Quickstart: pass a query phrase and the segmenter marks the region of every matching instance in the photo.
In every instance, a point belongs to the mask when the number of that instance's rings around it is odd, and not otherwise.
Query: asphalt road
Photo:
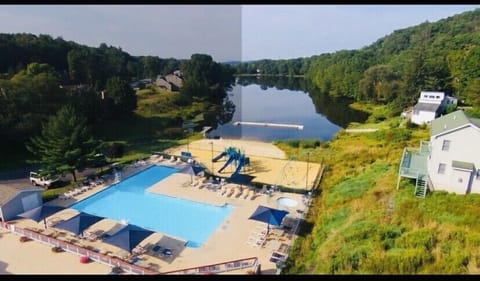
[[[30,186],[31,184],[29,179],[29,175],[30,171],[35,171],[37,167],[27,167],[23,168],[5,171],[0,172],[0,185],[8,185],[18,187],[23,187]],[[90,168],[82,171],[83,172],[76,172],[77,182],[80,177],[83,177],[87,175],[92,174],[100,168]],[[72,181],[73,179],[72,174],[67,174],[60,179],[63,181]]]

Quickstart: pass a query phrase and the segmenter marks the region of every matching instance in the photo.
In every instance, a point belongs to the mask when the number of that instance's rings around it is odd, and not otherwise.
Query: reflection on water
[[[214,137],[258,140],[267,141],[293,139],[318,139],[325,141],[331,140],[338,131],[352,121],[361,122],[366,119],[367,115],[349,108],[346,99],[332,99],[326,95],[314,92],[309,93],[298,89],[288,89],[284,87],[272,87],[268,85],[242,83],[238,83],[229,94],[228,98],[235,104],[235,111],[230,122],[219,126],[208,135]],[[292,128],[283,128],[270,126],[234,125],[236,121],[268,123],[278,123],[303,125],[303,130]],[[313,94],[314,100],[309,96]],[[323,113],[327,111],[328,115]]]

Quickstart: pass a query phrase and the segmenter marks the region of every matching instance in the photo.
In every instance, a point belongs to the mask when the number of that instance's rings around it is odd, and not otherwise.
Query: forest
[[[340,50],[336,52],[317,55],[311,57],[279,60],[263,60],[244,62],[236,66],[237,73],[242,74],[296,76],[303,76],[314,84],[321,93],[336,97],[341,96],[352,98],[356,100],[391,105],[391,115],[398,115],[405,107],[414,105],[421,90],[442,91],[459,99],[462,103],[478,108],[480,104],[480,32],[480,8],[431,23],[425,22],[419,25],[398,30],[359,50]]]
[[[0,34],[0,53],[9,55],[0,56],[0,135],[1,153],[6,161],[2,165],[21,166],[27,164],[21,159],[33,157],[24,148],[34,149],[31,142],[42,134],[47,134],[48,126],[55,127],[52,119],[62,112],[63,120],[54,121],[58,124],[82,125],[88,127],[89,133],[84,138],[91,134],[100,142],[124,141],[128,138],[151,139],[178,137],[184,136],[183,124],[201,114],[205,115],[200,121],[206,122],[227,120],[231,114],[222,109],[229,105],[232,112],[231,104],[224,102],[228,90],[234,83],[234,69],[228,65],[215,62],[209,54],[192,54],[190,59],[180,60],[153,56],[135,57],[119,49],[102,43],[99,47],[90,47],[46,35],[23,34]],[[157,77],[170,74],[179,69],[182,73],[183,83],[181,89],[173,93],[159,93],[153,82],[148,95],[139,95],[132,87],[132,82],[150,78],[154,83]],[[156,110],[152,116],[150,103],[155,100],[163,100],[164,106],[162,110]],[[125,135],[125,127],[143,130],[136,134]],[[64,119],[77,120],[76,116],[80,116],[86,120],[79,120],[74,124],[69,123]],[[74,132],[58,130],[57,134],[75,133]],[[179,108],[191,108],[186,115]],[[199,122],[194,125],[201,127],[203,123]],[[36,139],[38,145],[45,142]],[[148,108],[149,116],[143,115]],[[43,150],[53,151],[43,146]],[[99,148],[92,152],[101,152]],[[84,166],[85,162],[75,166]]]
[[[9,55],[0,57],[0,71],[2,75],[0,81],[0,137],[5,139],[22,140],[38,133],[42,123],[63,105],[72,104],[82,115],[86,116],[90,125],[110,119],[117,119],[134,111],[137,107],[135,93],[129,84],[133,81],[148,78],[154,81],[157,76],[170,74],[179,69],[184,71],[185,80],[183,94],[179,102],[188,103],[194,95],[208,95],[210,101],[219,103],[225,97],[224,88],[233,83],[233,70],[226,65],[214,62],[209,55],[194,54],[190,60],[164,59],[154,56],[138,57],[132,56],[122,50],[102,43],[98,48],[84,46],[61,38],[54,39],[49,35],[17,34],[0,34],[0,53]]]

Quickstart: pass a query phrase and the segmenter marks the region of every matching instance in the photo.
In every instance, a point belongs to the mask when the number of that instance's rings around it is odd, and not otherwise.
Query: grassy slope
[[[161,151],[173,146],[185,144],[189,141],[202,137],[198,133],[185,138],[177,138],[171,137],[168,132],[176,131],[178,133],[184,130],[179,127],[172,127],[172,119],[184,116],[193,117],[202,112],[208,109],[206,103],[195,102],[190,106],[182,107],[175,105],[175,98],[178,93],[153,89],[145,89],[137,92],[138,102],[138,107],[133,116],[119,120],[112,121],[97,129],[97,135],[108,143],[118,142],[125,145],[124,154],[121,158],[109,159],[110,160],[124,164],[132,162],[139,159],[143,159],[150,156],[152,151]],[[54,198],[68,190],[75,187],[78,183],[71,183],[62,187],[48,190],[43,193],[44,199],[48,200]],[[76,181],[81,182],[83,178],[79,177]],[[98,172],[103,171],[99,167]]]
[[[356,134],[341,133],[327,145],[313,151],[310,159],[323,160],[327,166],[319,193],[294,246],[283,273],[290,274],[383,274],[444,273],[479,273],[480,257],[480,222],[477,215],[480,211],[480,195],[474,194],[466,196],[435,192],[423,199],[414,197],[414,183],[406,179],[401,181],[400,188],[396,190],[398,167],[404,146],[418,147],[420,140],[429,140],[429,128],[406,129],[398,127],[400,120],[395,118],[375,125],[386,129],[374,133]],[[291,149],[282,147],[289,153],[295,153]],[[378,112],[382,112],[382,108],[374,108]]]

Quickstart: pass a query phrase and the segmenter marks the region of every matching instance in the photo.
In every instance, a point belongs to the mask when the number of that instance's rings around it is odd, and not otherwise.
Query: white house
[[[441,190],[458,194],[480,193],[480,150],[476,148],[480,142],[480,119],[472,118],[467,117],[461,109],[431,121],[431,132],[430,141],[421,143],[420,149],[413,149],[405,148],[400,166],[399,176],[397,187],[398,188],[400,177],[416,178],[416,188],[415,195],[424,197],[427,188],[431,191],[436,191]]]
[[[411,117],[411,122],[419,125],[429,123],[440,115],[445,112],[446,107],[451,104],[456,104],[457,100],[452,97],[446,96],[444,92],[428,91],[421,91],[419,99],[417,103],[414,107]]]
[[[430,190],[443,190],[459,194],[476,193],[480,193],[480,152],[477,148],[480,141],[480,119],[468,118],[462,110],[459,110],[443,116],[432,121],[430,144],[430,155],[427,165],[431,183]]]

